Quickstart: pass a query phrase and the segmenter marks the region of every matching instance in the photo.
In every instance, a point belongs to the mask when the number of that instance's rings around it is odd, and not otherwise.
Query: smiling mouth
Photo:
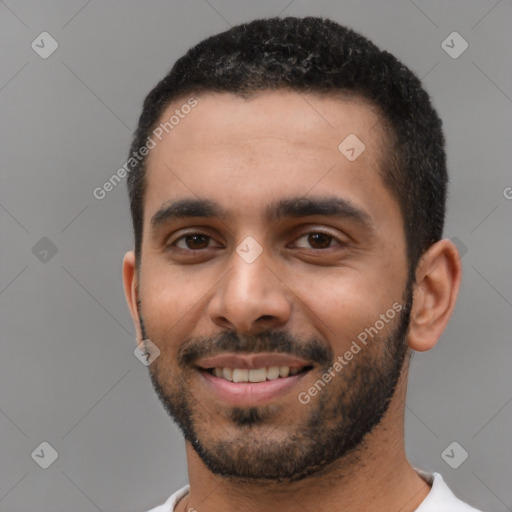
[[[278,366],[263,367],[254,369],[221,367],[207,368],[205,371],[217,378],[236,383],[258,383],[282,379],[300,374],[305,373],[314,367],[310,365],[302,367]]]

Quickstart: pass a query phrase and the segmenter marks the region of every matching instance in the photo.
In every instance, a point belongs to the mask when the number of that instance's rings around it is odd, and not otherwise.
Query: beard
[[[315,474],[322,474],[333,463],[352,454],[357,458],[357,450],[364,448],[364,438],[383,420],[397,387],[408,351],[406,339],[412,303],[412,286],[409,281],[405,290],[404,306],[395,318],[391,332],[374,336],[309,403],[298,407],[294,403],[288,414],[282,405],[220,408],[194,395],[189,380],[197,370],[192,364],[197,359],[225,351],[236,353],[283,352],[318,364],[318,379],[331,368],[336,360],[334,353],[316,338],[300,341],[283,331],[267,331],[258,335],[241,337],[230,331],[213,337],[188,339],[179,349],[178,366],[182,372],[163,365],[161,356],[148,367],[152,384],[164,408],[174,420],[207,468],[214,474],[250,483],[281,482],[298,481]],[[141,315],[142,339],[147,338]]]

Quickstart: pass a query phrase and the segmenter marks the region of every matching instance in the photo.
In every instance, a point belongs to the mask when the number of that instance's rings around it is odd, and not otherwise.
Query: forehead
[[[285,89],[255,93],[247,99],[230,93],[209,93],[188,96],[174,101],[169,105],[160,118],[162,125],[172,117],[172,126],[164,131],[162,139],[171,144],[178,150],[201,146],[212,146],[230,144],[249,144],[260,138],[272,138],[291,144],[306,145],[305,149],[322,144],[332,150],[332,142],[336,142],[342,134],[356,133],[363,134],[371,145],[379,140],[380,117],[376,106],[362,97],[346,94],[310,94]],[[198,103],[194,108],[187,108],[191,97]]]
[[[336,191],[352,195],[352,203],[362,201],[361,192],[368,198],[373,194],[388,194],[379,175],[385,142],[377,109],[362,98],[312,94],[284,90],[261,92],[247,99],[229,93],[210,93],[185,97],[173,102],[161,116],[161,140],[154,138],[156,145],[149,153],[147,163],[145,210],[145,223],[166,202],[186,196],[213,197],[241,213],[248,213],[244,206],[261,206],[261,211],[281,197],[303,195],[317,192],[322,195]],[[192,96],[196,104],[192,109],[188,107]]]

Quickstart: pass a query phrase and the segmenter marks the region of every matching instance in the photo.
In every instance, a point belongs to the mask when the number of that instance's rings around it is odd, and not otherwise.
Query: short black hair
[[[381,50],[364,36],[331,20],[317,17],[255,19],[204,40],[192,48],[174,64],[170,71],[146,97],[130,151],[132,156],[145,145],[168,105],[179,98],[204,92],[228,92],[247,98],[259,91],[285,89],[308,93],[342,93],[366,99],[380,112],[387,150],[379,170],[384,182],[399,205],[403,219],[410,276],[423,252],[442,237],[445,213],[447,176],[442,123],[418,77],[389,52]],[[128,186],[134,234],[137,269],[140,265],[145,191],[146,158],[136,159],[128,177]]]

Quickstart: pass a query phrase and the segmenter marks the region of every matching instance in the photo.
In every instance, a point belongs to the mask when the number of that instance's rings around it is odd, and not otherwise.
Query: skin
[[[379,116],[367,101],[284,91],[267,91],[247,100],[228,94],[209,93],[196,96],[198,105],[149,154],[140,273],[136,271],[134,251],[126,253],[123,263],[124,289],[139,341],[143,338],[137,304],[139,298],[147,335],[162,351],[149,370],[170,395],[181,377],[201,424],[198,431],[205,442],[245,439],[248,447],[263,442],[279,444],[310,415],[316,402],[309,405],[298,403],[297,392],[307,390],[322,374],[322,368],[314,367],[293,390],[275,399],[269,420],[248,430],[233,422],[227,405],[217,400],[208,390],[198,372],[182,370],[177,364],[180,348],[194,336],[203,339],[231,330],[240,335],[256,335],[264,330],[280,329],[299,339],[316,338],[335,355],[343,355],[360,332],[371,325],[396,302],[403,302],[408,273],[405,236],[399,206],[379,176],[386,136],[380,132]],[[241,481],[212,473],[189,441],[185,442],[191,492],[178,503],[177,510],[218,511],[308,510],[359,511],[415,511],[431,488],[418,476],[407,459],[404,446],[404,413],[409,362],[407,356],[398,383],[382,421],[365,436],[363,443],[316,474],[295,482]],[[456,247],[448,240],[441,240],[427,249],[416,268],[412,308],[406,342],[411,351],[427,351],[435,346],[453,311],[461,277],[461,263]],[[283,197],[337,195],[368,214],[370,228],[350,219],[319,215],[268,222],[262,212],[269,202]],[[190,218],[174,220],[152,231],[150,220],[167,201],[188,197],[216,199],[229,213],[225,219]],[[352,163],[339,152],[338,144],[352,132],[367,146],[364,152]],[[247,263],[234,250],[248,235],[257,240],[264,252],[252,263]],[[185,235],[187,231],[211,236],[206,248],[192,250],[182,238],[178,248],[166,250],[165,245]],[[362,364],[366,357],[382,357],[382,343],[368,344],[349,364]],[[317,248],[306,234],[327,231],[333,238],[328,249]],[[326,398],[345,393],[342,379],[332,382],[322,392]],[[161,118],[165,121],[184,101],[173,102]],[[395,327],[391,321],[380,333],[382,341]]]

